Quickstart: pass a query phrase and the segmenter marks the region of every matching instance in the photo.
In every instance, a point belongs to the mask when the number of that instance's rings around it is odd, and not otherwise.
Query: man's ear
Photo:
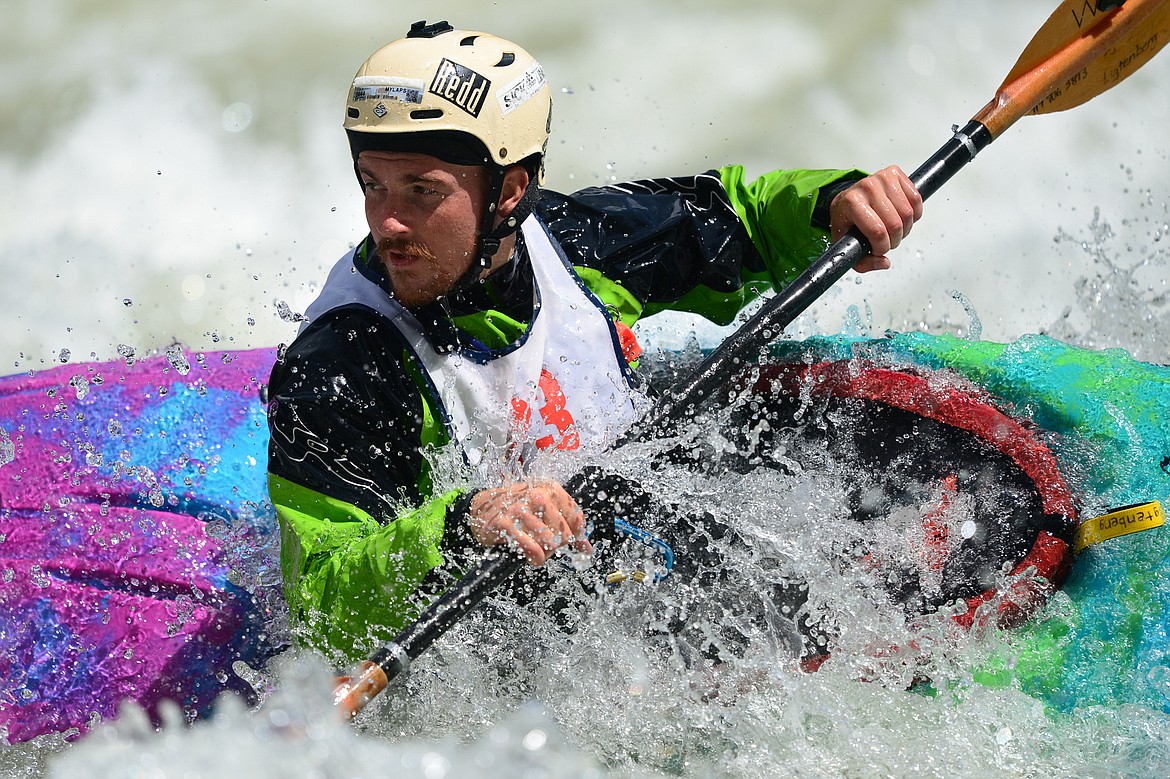
[[[525,166],[514,164],[505,169],[504,178],[501,188],[500,200],[497,205],[497,218],[501,221],[510,215],[523,196],[530,182],[530,176]]]

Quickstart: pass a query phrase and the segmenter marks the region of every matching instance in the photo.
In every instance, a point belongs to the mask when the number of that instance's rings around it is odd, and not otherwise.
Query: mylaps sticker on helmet
[[[478,117],[490,87],[490,82],[487,78],[468,68],[444,58],[439,65],[428,91],[451,102],[474,117]]]
[[[422,103],[425,86],[423,80],[394,77],[376,76],[358,76],[353,83],[353,102],[358,102],[366,100],[390,100],[418,104]]]
[[[503,87],[496,95],[502,110],[505,115],[529,100],[545,85],[546,79],[543,69],[539,63],[534,63],[517,79]]]

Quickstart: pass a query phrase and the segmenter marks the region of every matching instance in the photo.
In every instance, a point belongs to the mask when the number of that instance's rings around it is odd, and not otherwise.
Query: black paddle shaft
[[[794,281],[766,302],[761,310],[716,349],[688,377],[674,386],[660,404],[626,434],[616,445],[670,434],[694,415],[701,403],[746,365],[754,362],[761,351],[819,297],[870,251],[866,240],[854,231],[834,243]],[[431,604],[421,616],[370,658],[391,680],[408,669],[409,664],[523,564],[523,558],[510,550],[494,549],[446,593]],[[972,120],[909,177],[924,199],[930,196],[994,139],[981,123]],[[564,486],[572,495],[584,486],[584,478],[578,474]]]

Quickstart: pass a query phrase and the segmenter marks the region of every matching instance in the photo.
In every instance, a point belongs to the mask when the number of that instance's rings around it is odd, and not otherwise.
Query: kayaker
[[[750,182],[739,165],[692,175],[594,187],[567,196],[542,187],[552,103],[543,68],[522,48],[492,35],[419,22],[402,38],[375,52],[359,69],[349,90],[344,124],[365,203],[369,234],[333,268],[298,335],[274,366],[270,381],[269,491],[280,520],[285,595],[301,639],[342,659],[356,659],[393,635],[451,582],[474,550],[508,542],[538,567],[561,547],[589,553],[585,513],[540,463],[601,451],[637,418],[639,399],[630,365],[640,352],[630,327],[639,319],[669,308],[696,313],[727,324],[753,298],[792,279],[834,239],[856,225],[874,249],[855,269],[862,272],[890,267],[887,256],[922,214],[922,199],[897,166],[868,176],[857,170],[777,170]],[[438,491],[434,469],[459,459],[470,467],[472,486]]]

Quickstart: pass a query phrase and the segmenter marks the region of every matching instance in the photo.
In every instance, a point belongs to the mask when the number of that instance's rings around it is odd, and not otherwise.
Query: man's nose
[[[382,192],[380,198],[367,198],[366,209],[371,228],[386,236],[400,237],[410,232],[410,228],[404,207],[406,205],[401,197],[396,197],[393,193]]]
[[[388,207],[383,209],[378,216],[380,231],[387,236],[401,236],[409,233],[409,227],[402,218],[398,210],[393,208]]]

